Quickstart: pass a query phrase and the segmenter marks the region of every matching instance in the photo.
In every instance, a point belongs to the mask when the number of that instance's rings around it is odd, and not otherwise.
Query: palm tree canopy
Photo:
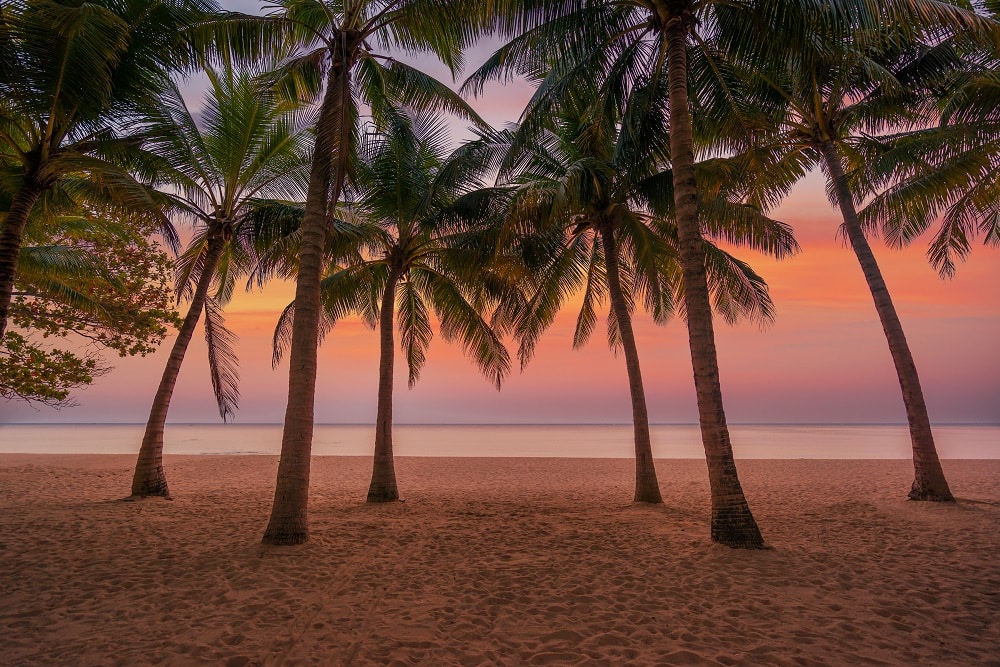
[[[666,115],[657,107],[648,108],[649,88],[641,88],[626,103],[622,111],[581,102],[576,95],[563,100],[558,115],[527,140],[520,128],[508,133],[502,177],[506,179],[509,206],[506,223],[520,234],[525,260],[534,264],[529,305],[518,319],[517,331],[522,364],[527,362],[542,331],[553,321],[557,310],[573,293],[583,293],[583,302],[577,319],[574,346],[585,344],[597,321],[597,306],[606,300],[607,284],[602,246],[596,235],[604,224],[615,237],[629,311],[638,300],[659,324],[666,322],[674,311],[682,288],[676,253],[676,230],[672,221],[673,200],[669,164],[669,129]],[[729,198],[726,185],[734,172],[726,161],[714,160],[700,164],[705,183],[718,183],[715,198],[703,202],[707,230],[723,240],[784,257],[799,249],[788,226],[765,216],[757,207]],[[773,318],[774,310],[764,282],[749,266],[708,242],[706,248],[716,310],[732,323],[745,316],[763,323]],[[608,322],[609,343],[618,346],[618,329],[612,312]],[[546,246],[539,262],[538,246]]]
[[[205,67],[210,86],[197,117],[189,110],[176,85],[171,84],[163,93],[158,113],[149,115],[143,130],[148,139],[144,147],[157,156],[156,173],[161,187],[173,190],[173,212],[194,225],[195,234],[178,262],[178,295],[187,294],[200,275],[200,262],[212,234],[221,234],[225,240],[235,239],[219,267],[213,298],[222,305],[230,299],[237,279],[253,269],[272,243],[280,243],[292,230],[277,230],[278,220],[269,218],[268,212],[305,198],[312,145],[312,114],[297,104],[291,104],[260,88],[259,78],[268,69],[266,61],[252,68],[225,66],[220,69]]]
[[[472,108],[446,85],[415,68],[394,58],[389,52],[432,52],[455,73],[463,67],[462,50],[471,40],[460,18],[466,10],[464,2],[452,0],[360,0],[353,2],[313,0],[280,0],[268,4],[272,11],[264,17],[225,13],[216,21],[206,22],[194,31],[200,43],[214,43],[224,50],[222,57],[255,61],[261,52],[290,52],[270,79],[290,99],[314,102],[318,100],[331,68],[339,61],[350,62],[356,69],[350,102],[355,108],[353,117],[357,118],[356,104],[364,104],[377,121],[386,121],[400,104],[421,112],[449,112],[481,124],[481,120]]]
[[[770,128],[758,134],[758,153],[765,155],[766,180],[792,184],[810,168],[825,167],[824,145],[833,144],[847,164],[854,200],[877,197],[862,218],[868,231],[880,231],[891,246],[907,243],[943,215],[941,227],[928,252],[932,263],[946,276],[954,271],[955,257],[964,257],[969,249],[968,239],[980,232],[988,243],[996,241],[995,212],[986,189],[995,181],[995,136],[991,145],[989,115],[989,66],[982,54],[995,52],[995,41],[1000,25],[960,4],[946,6],[947,12],[918,22],[922,29],[908,31],[889,24],[874,28],[853,14],[834,26],[821,25],[826,34],[804,22],[795,32],[813,32],[815,38],[805,45],[784,43],[778,32],[764,33],[761,41],[785,45],[768,47],[769,62],[752,53],[736,64],[741,91],[764,115]],[[971,49],[980,56],[974,66],[963,54]],[[829,191],[831,201],[837,201],[832,178]],[[931,128],[941,119],[942,128]]]
[[[388,284],[394,284],[398,327],[412,387],[418,379],[433,334],[432,315],[437,319],[444,340],[457,342],[497,388],[511,368],[502,340],[489,321],[489,309],[507,296],[490,290],[489,267],[482,264],[484,243],[489,239],[488,221],[474,219],[463,213],[463,198],[483,184],[480,179],[486,167],[467,146],[449,154],[446,127],[436,118],[410,110],[398,113],[384,133],[370,126],[363,136],[353,179],[348,183],[341,226],[358,241],[340,252],[323,283],[323,303],[328,327],[348,314],[357,314],[373,328],[377,323],[380,303]],[[276,361],[290,338],[291,307],[283,315],[275,335]]]
[[[217,6],[208,0],[137,0],[80,2],[72,0],[16,0],[5,4],[0,22],[4,65],[0,69],[0,163],[3,167],[1,188],[14,193],[26,185],[45,190],[70,173],[88,173],[122,200],[122,208],[145,203],[120,165],[129,158],[135,142],[126,140],[127,128],[152,102],[170,72],[191,65],[190,49],[182,36],[183,29],[204,17]]]
[[[280,100],[274,93],[261,89],[259,82],[269,63],[265,60],[255,67],[234,68],[230,62],[219,68],[206,67],[210,86],[197,120],[173,84],[166,86],[156,112],[148,115],[141,131],[147,139],[143,147],[157,158],[150,161],[161,187],[171,190],[172,211],[194,224],[194,235],[176,264],[177,295],[190,297],[207,269],[215,288],[205,304],[205,332],[208,345],[210,371],[221,415],[225,419],[234,414],[238,400],[235,337],[224,325],[223,308],[232,296],[237,281],[251,272],[272,253],[279,252],[284,235],[271,224],[260,224],[269,211],[305,199],[312,146],[311,115],[300,106]],[[221,254],[207,267],[213,244],[222,244]]]
[[[979,235],[987,245],[1000,245],[1000,93],[1000,58],[995,50],[983,48],[968,54],[939,88],[940,124],[914,131],[873,138],[860,142],[859,153],[869,167],[864,173],[870,181],[870,189],[880,191],[862,212],[862,220],[869,225],[878,225],[885,239],[893,245],[907,245],[938,221],[938,227],[928,248],[928,259],[945,278],[954,275],[958,261],[964,260],[970,251],[972,241]]]

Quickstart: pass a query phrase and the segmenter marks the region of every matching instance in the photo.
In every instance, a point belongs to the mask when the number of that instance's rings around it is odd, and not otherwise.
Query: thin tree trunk
[[[638,353],[630,315],[621,286],[617,247],[611,222],[602,222],[599,228],[604,254],[610,299],[615,315],[625,356],[632,405],[635,453],[635,489],[634,502],[659,503],[663,502],[658,484],[653,460],[647,406],[641,374]]]
[[[210,239],[201,274],[184,320],[173,345],[154,398],[145,430],[133,476],[131,491],[133,497],[161,496],[166,498],[170,496],[162,461],[164,427],[173,391],[188,347],[200,318],[215,271],[224,248],[224,240],[219,236]]]
[[[0,338],[2,338],[6,330],[7,323],[24,231],[32,209],[42,192],[40,188],[25,185],[16,193],[6,216],[0,236]]]
[[[321,297],[320,286],[329,219],[342,190],[349,142],[349,107],[351,62],[336,55],[331,67],[318,123],[304,218],[302,224],[289,361],[289,389],[284,422],[281,452],[272,511],[262,542],[271,545],[290,545],[304,543],[308,538],[308,497],[313,429]],[[335,165],[335,170],[331,179],[331,168]]]
[[[670,135],[676,215],[688,332],[703,444],[706,452],[712,503],[711,536],[714,541],[736,548],[763,548],[763,539],[746,500],[739,481],[726,420],[720,381],[702,237],[698,217],[698,193],[695,180],[692,130],[687,90],[687,52],[686,39],[690,16],[675,14],[675,21],[667,26],[670,123]],[[686,8],[689,3],[680,3]]]
[[[394,357],[394,316],[395,290],[399,275],[394,268],[390,270],[380,310],[380,358],[378,396],[373,472],[366,502],[388,502],[398,500],[399,496],[395,475],[392,442],[392,412]]]
[[[954,501],[936,451],[930,421],[916,368],[899,319],[874,255],[862,229],[836,147],[830,140],[822,145],[823,157],[836,190],[838,203],[842,213],[848,238],[860,264],[872,295],[881,324],[888,343],[902,393],[910,431],[915,475],[908,497],[913,500]]]

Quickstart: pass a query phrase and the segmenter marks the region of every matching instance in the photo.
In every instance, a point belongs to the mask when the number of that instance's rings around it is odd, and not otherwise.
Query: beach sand
[[[299,547],[265,548],[258,543],[270,509],[277,459],[264,456],[166,456],[166,468],[174,500],[120,501],[129,492],[132,456],[0,455],[0,665],[258,665],[700,664],[816,665],[1000,665],[1000,461],[945,461],[957,505],[906,502],[911,470],[909,461],[741,460],[738,468],[770,550],[737,551],[709,542],[708,487],[704,461],[660,460],[657,464],[665,506],[632,505],[632,461],[587,459],[398,459],[397,471],[404,502],[374,507],[363,504],[371,464],[366,458],[314,458],[310,542]]]

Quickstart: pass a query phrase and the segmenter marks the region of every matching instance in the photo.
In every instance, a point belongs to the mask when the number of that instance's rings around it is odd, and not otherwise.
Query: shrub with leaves
[[[19,273],[10,315],[13,327],[0,342],[0,396],[38,402],[59,407],[73,404],[71,390],[88,385],[110,368],[104,357],[109,350],[121,357],[147,354],[156,350],[171,326],[176,326],[178,319],[172,307],[172,260],[157,243],[147,238],[146,230],[86,215],[60,217],[58,224],[30,229],[19,259]],[[52,345],[52,339],[65,339],[65,345]]]

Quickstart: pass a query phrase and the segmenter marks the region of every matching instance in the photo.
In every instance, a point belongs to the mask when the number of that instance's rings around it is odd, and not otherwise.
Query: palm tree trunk
[[[391,269],[385,288],[380,311],[380,359],[378,397],[373,472],[366,502],[388,502],[398,500],[399,496],[395,475],[392,442],[392,412],[394,357],[394,314],[395,290],[399,275],[395,269]]]
[[[7,323],[24,231],[31,211],[42,192],[41,188],[26,186],[20,189],[14,197],[5,219],[0,237],[0,339],[5,334]]]
[[[830,140],[822,144],[822,153],[836,191],[848,238],[860,264],[869,288],[888,343],[902,393],[910,431],[915,475],[908,497],[913,500],[954,501],[937,454],[925,401],[914,361],[888,290],[870,246],[862,229],[836,147]]]
[[[621,286],[617,249],[611,222],[602,222],[599,231],[603,247],[611,305],[614,310],[625,356],[632,405],[635,453],[635,491],[634,502],[663,503],[656,476],[651,447],[651,441],[647,407],[636,344],[630,315]]]
[[[763,539],[746,500],[738,478],[723,405],[702,237],[698,217],[698,193],[695,180],[692,129],[687,89],[688,84],[686,39],[691,20],[689,2],[683,2],[683,12],[679,15],[672,10],[676,20],[667,26],[670,136],[676,214],[687,323],[702,437],[708,468],[712,503],[711,536],[714,541],[736,548],[763,548]]]
[[[170,496],[162,461],[164,427],[173,391],[188,347],[200,318],[215,271],[224,248],[224,240],[220,237],[212,237],[209,241],[202,271],[186,315],[170,353],[152,404],[134,472],[131,492],[133,497],[161,496],[166,498]]]
[[[349,110],[351,60],[341,59],[338,54],[331,65],[323,102],[321,106],[301,234],[290,350],[289,389],[284,422],[281,452],[271,516],[262,540],[264,544],[279,545],[301,544],[308,539],[307,514],[317,366],[321,296],[320,286],[329,219],[343,188],[350,133]]]

